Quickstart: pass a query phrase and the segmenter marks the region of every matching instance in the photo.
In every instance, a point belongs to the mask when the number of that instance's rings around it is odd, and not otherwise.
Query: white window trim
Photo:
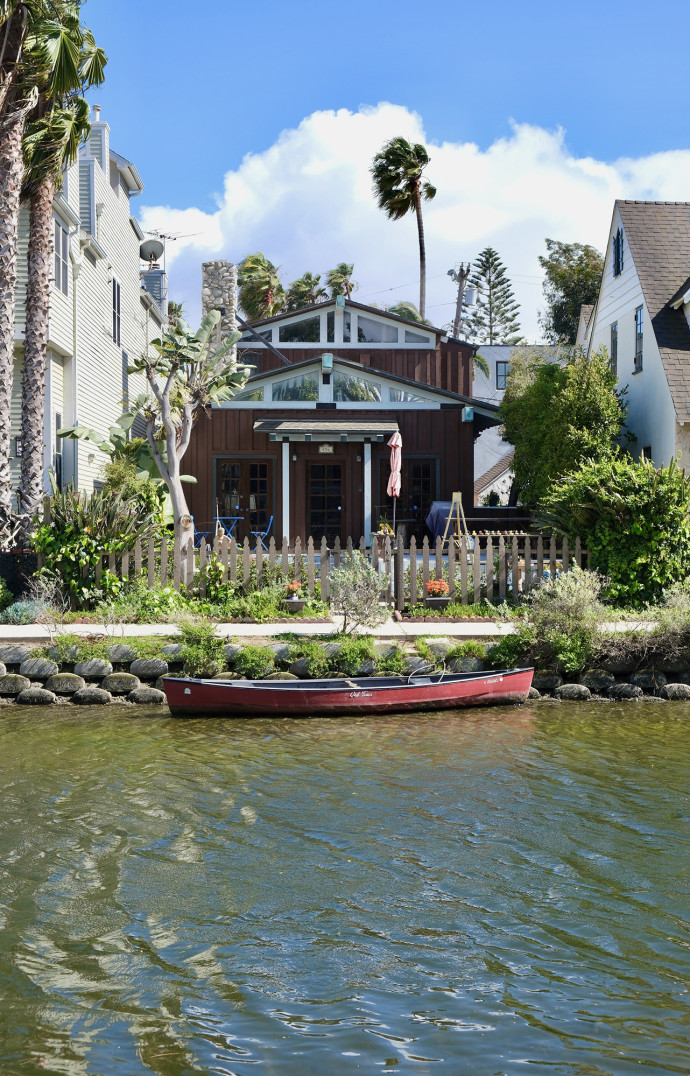
[[[359,376],[380,387],[382,400],[372,402],[337,401],[337,410],[371,411],[376,410],[440,410],[441,401],[430,394],[425,394],[425,390],[391,381],[372,372],[366,367],[362,367],[361,373],[348,367],[343,367],[335,361],[329,384],[324,384],[320,364],[316,363],[290,373],[286,367],[276,371],[272,377],[262,380],[260,384],[248,385],[247,388],[263,388],[264,400],[228,400],[217,406],[223,409],[244,408],[314,410],[316,403],[333,403],[333,381],[336,373],[355,377]],[[303,375],[318,377],[319,391],[319,401],[272,400],[273,384]],[[400,390],[413,392],[421,398],[417,401],[404,402],[390,400],[391,390]]]
[[[257,333],[271,331],[270,342],[280,349],[303,349],[307,347],[334,347],[360,350],[364,349],[385,350],[393,347],[414,350],[427,350],[434,349],[436,345],[436,336],[420,325],[418,329],[413,324],[398,324],[372,313],[365,313],[346,307],[327,307],[326,309],[309,313],[297,312],[292,316],[270,326],[256,326]],[[356,341],[359,315],[397,329],[397,340],[377,343]],[[279,340],[280,328],[296,324],[302,320],[316,316],[320,317],[320,339],[316,341],[283,341]],[[351,336],[355,338],[349,342],[343,342],[343,315],[346,310],[351,314]],[[335,340],[327,341],[327,314],[335,312]],[[253,349],[267,346],[257,339],[248,335],[241,343]],[[405,341],[405,331],[417,332],[426,337],[425,341],[409,342]]]

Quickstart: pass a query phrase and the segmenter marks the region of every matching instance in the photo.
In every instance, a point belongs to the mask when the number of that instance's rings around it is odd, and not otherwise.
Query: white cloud
[[[690,189],[690,151],[673,151],[610,163],[570,154],[563,131],[550,131],[526,124],[513,124],[511,134],[482,150],[476,144],[446,142],[436,146],[426,138],[421,117],[402,106],[384,103],[352,113],[346,110],[317,112],[304,119],[298,128],[286,131],[263,153],[247,155],[237,170],[226,173],[217,212],[144,205],[141,211],[142,227],[181,234],[167,249],[171,297],[183,300],[191,323],[199,318],[200,262],[218,257],[238,261],[248,252],[261,250],[280,266],[286,283],[308,270],[325,272],[340,260],[354,261],[360,301],[383,304],[405,298],[417,301],[418,253],[415,220],[410,216],[398,222],[389,222],[373,200],[369,172],[370,160],[387,139],[397,134],[426,144],[432,159],[427,174],[438,189],[437,197],[424,208],[428,266],[427,316],[437,325],[452,320],[455,290],[446,273],[457,261],[473,259],[487,244],[496,247],[505,262],[522,308],[522,331],[531,339],[538,339],[537,310],[543,305],[538,255],[544,252],[544,237],[604,247],[615,197],[682,200]]]

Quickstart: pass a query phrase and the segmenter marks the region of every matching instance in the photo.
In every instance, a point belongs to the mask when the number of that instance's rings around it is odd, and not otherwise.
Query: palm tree
[[[88,29],[80,25],[78,8],[69,6],[62,13],[61,29],[71,63],[57,71],[44,41],[37,42],[32,51],[39,94],[37,105],[27,122],[24,141],[25,174],[22,194],[29,200],[29,249],[22,390],[22,446],[19,510],[24,520],[23,528],[28,537],[31,530],[31,520],[39,508],[43,489],[43,422],[50,295],[53,255],[53,199],[62,182],[63,168],[76,160],[80,143],[90,134],[89,109],[81,94],[88,86],[102,84],[107,59]]]
[[[354,263],[337,263],[336,267],[328,272],[326,278],[327,285],[330,290],[330,297],[334,298],[340,295],[344,295],[349,299],[353,291],[358,288],[358,284],[352,280],[352,276],[354,269]]]
[[[300,309],[324,301],[328,296],[326,289],[321,284],[320,274],[314,274],[307,272],[289,285],[286,297],[286,310],[291,311]]]
[[[426,259],[422,209],[422,200],[429,201],[436,195],[436,188],[422,177],[424,169],[430,161],[426,148],[420,144],[411,144],[403,137],[395,137],[387,142],[373,160],[371,171],[374,182],[374,191],[379,207],[385,211],[389,219],[398,220],[411,211],[415,212],[417,221],[420,263],[420,290],[419,311],[421,318],[425,319],[426,287]]]
[[[389,312],[412,321],[423,323],[425,322],[415,304],[409,301],[402,300],[388,307]]]
[[[278,269],[260,252],[246,256],[240,264],[238,272],[239,296],[241,306],[248,320],[255,321],[270,317],[282,311],[285,305],[285,292],[278,275]]]

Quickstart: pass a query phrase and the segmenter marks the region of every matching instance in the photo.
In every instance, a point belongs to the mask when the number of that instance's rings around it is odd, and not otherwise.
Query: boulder
[[[127,697],[130,702],[138,704],[164,704],[167,700],[164,692],[160,691],[155,688],[142,686],[131,691]]]
[[[100,679],[113,672],[112,664],[104,659],[96,657],[92,657],[85,660],[80,661],[75,664],[74,673],[87,679]]]
[[[184,644],[176,643],[170,643],[172,644],[167,644],[161,648],[161,653],[165,655],[166,659],[172,662],[180,662],[183,660],[181,655],[184,649]]]
[[[41,687],[31,687],[20,692],[16,699],[16,703],[20,705],[49,705],[57,702],[57,696],[52,692]]]
[[[635,671],[637,665],[637,661],[633,656],[615,655],[605,655],[599,662],[602,669],[615,675],[627,675]]]
[[[32,679],[45,680],[54,675],[60,670],[56,662],[46,658],[40,657],[31,657],[24,660],[20,666],[20,674],[28,677]]]
[[[266,648],[273,653],[276,662],[282,664],[290,664],[290,648],[286,643],[280,642],[269,644],[270,645]]]
[[[28,678],[18,674],[6,674],[0,678],[0,696],[7,696],[9,697],[16,696],[23,691],[30,689],[31,683]]]
[[[640,687],[645,695],[659,695],[661,688],[666,684],[667,680],[665,674],[656,671],[648,670],[634,673],[630,676],[630,683]]]
[[[449,670],[455,673],[482,671],[487,668],[486,663],[481,659],[470,656],[452,658],[448,664]]]
[[[7,665],[19,665],[31,656],[31,649],[22,645],[7,644],[0,646],[0,661]]]
[[[357,671],[356,675],[360,677],[369,677],[375,675],[377,671],[377,665],[375,660],[367,657],[360,665]]]
[[[289,671],[275,671],[263,678],[266,680],[296,680],[300,678]]]
[[[215,674],[211,679],[228,681],[232,680],[247,679],[230,670],[228,670]],[[162,680],[156,682],[156,687],[162,690]]]
[[[430,638],[424,640],[434,660],[441,661],[445,658],[448,653],[452,648],[451,640],[444,638]]]
[[[528,701],[532,701],[542,698],[540,693],[535,687],[530,687],[527,697]]]
[[[321,645],[324,652],[329,659],[337,658],[341,652],[342,646],[340,642],[336,640],[328,640]]]
[[[108,648],[107,653],[109,660],[113,663],[128,663],[136,659],[138,655],[134,647],[126,644],[115,644]]]
[[[374,643],[374,649],[376,654],[379,659],[393,657],[397,652],[397,647],[389,642],[378,641]]]
[[[641,687],[630,683],[617,683],[609,689],[608,697],[615,700],[633,700],[641,698],[643,694]]]
[[[86,686],[74,693],[71,698],[73,703],[79,705],[104,705],[112,702],[112,697],[110,693],[98,687]]]
[[[595,669],[587,672],[581,677],[580,682],[588,688],[592,694],[599,695],[606,695],[611,687],[616,683],[615,678],[612,673],[601,669]]]
[[[226,661],[230,664],[233,664],[236,658],[243,648],[238,644],[226,644],[224,648]]]
[[[168,663],[161,658],[139,658],[131,663],[129,672],[143,680],[155,680],[159,677],[167,674],[169,670]]]
[[[49,649],[49,654],[52,659],[59,662],[76,662],[79,658],[80,649],[79,645],[75,644],[67,647],[62,647],[54,646]]]
[[[567,683],[559,686],[556,690],[555,694],[560,699],[571,701],[588,701],[591,697],[591,693],[588,687],[583,684],[577,683]]]
[[[127,695],[133,690],[141,686],[139,678],[131,673],[121,672],[115,672],[103,678],[101,685],[102,689],[109,692],[113,695],[120,696]]]
[[[533,680],[533,686],[542,694],[553,694],[556,690],[563,682],[562,677],[555,673],[539,673],[534,675]]]
[[[289,673],[296,679],[307,679],[311,678],[310,665],[308,658],[304,657],[298,657],[289,667]]]
[[[670,700],[690,700],[690,685],[683,683],[668,683],[660,689],[660,697]]]
[[[58,673],[52,676],[47,680],[45,685],[46,689],[59,696],[70,696],[85,686],[85,682],[82,677],[72,673]]]

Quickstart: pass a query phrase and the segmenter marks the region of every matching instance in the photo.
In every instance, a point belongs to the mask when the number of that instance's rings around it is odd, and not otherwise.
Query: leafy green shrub
[[[252,680],[263,678],[275,670],[275,658],[273,652],[263,647],[256,645],[250,645],[243,648],[235,659],[234,668],[240,674]]]
[[[664,593],[662,602],[657,611],[657,628],[658,632],[680,635],[690,635],[690,578],[669,587]]]
[[[12,603],[4,609],[0,615],[0,622],[13,625],[32,624],[38,622],[46,615],[47,610],[44,603],[36,601],[18,601]]]
[[[668,467],[656,468],[652,462],[644,459],[636,462],[625,456],[619,455],[589,461],[554,485],[542,502],[541,522],[574,539],[578,535],[590,553],[590,565],[608,577],[603,595],[612,602],[641,608],[647,603],[658,601],[668,587],[690,576],[690,481],[673,460]]]
[[[487,645],[476,640],[468,640],[452,646],[446,655],[445,661],[453,660],[457,658],[472,657],[482,660],[486,660],[487,654]]]
[[[35,550],[45,558],[49,567],[43,573],[58,578],[76,607],[88,606],[105,597],[114,597],[122,588],[122,582],[105,570],[96,584],[96,567],[105,555],[118,554],[133,547],[138,537],[144,542],[156,534],[156,522],[151,514],[142,518],[135,503],[101,490],[89,495],[69,487],[59,492],[53,481],[50,504],[51,522],[39,522],[33,536]]]
[[[329,669],[329,659],[321,644],[317,640],[301,639],[291,644],[290,651],[292,660],[299,658],[303,659],[306,664],[308,676],[312,678],[322,678],[328,675]]]
[[[407,667],[407,661],[405,652],[399,643],[394,643],[388,651],[380,656],[378,662],[379,671],[391,673],[401,673],[405,671]]]
[[[216,623],[206,620],[202,621],[190,618],[178,621],[183,645],[180,655],[187,674],[196,677],[211,677],[222,671],[225,667],[224,640],[215,634]]]
[[[536,633],[535,654],[537,661],[544,666],[554,666],[568,673],[578,672],[591,662],[597,647],[600,625],[607,614],[600,600],[604,580],[595,572],[581,570],[575,567],[571,571],[563,573],[541,585],[532,595],[529,613],[529,620]]]
[[[134,583],[121,591],[113,602],[108,604],[109,611],[124,622],[135,623],[158,623],[175,619],[178,613],[190,608],[190,602],[187,596],[173,587],[165,587],[155,586],[151,589],[146,582],[142,580]],[[103,610],[103,605],[98,605],[97,610]]]
[[[4,579],[0,579],[0,611],[2,611],[14,602],[14,598],[12,593],[9,589]]]
[[[487,649],[486,661],[495,669],[507,669],[533,664],[533,651],[536,635],[533,627],[527,624],[522,624],[516,633],[501,637],[497,643]]]
[[[162,529],[167,489],[161,479],[155,480],[140,470],[136,461],[137,453],[148,444],[139,438],[132,438],[124,443],[117,453],[103,468],[103,491],[111,497],[120,498],[135,504],[140,520],[144,521],[150,516],[154,518]]]
[[[356,675],[363,662],[369,659],[373,660],[376,656],[373,639],[368,636],[358,636],[350,635],[340,640],[338,651],[329,658],[328,671],[332,673],[337,673],[350,676]]]
[[[357,625],[372,628],[384,622],[390,616],[387,606],[381,604],[380,597],[382,582],[377,572],[362,554],[357,552],[352,554],[341,567],[334,569],[331,584],[331,606],[334,612],[343,614],[343,633],[354,629]]]

